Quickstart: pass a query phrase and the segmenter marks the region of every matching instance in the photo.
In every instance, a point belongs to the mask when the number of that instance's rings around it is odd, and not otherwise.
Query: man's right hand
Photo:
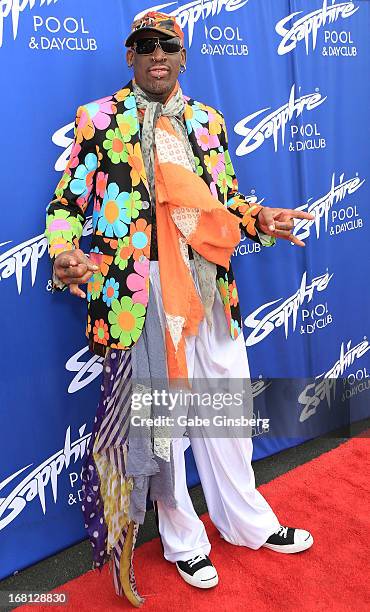
[[[55,258],[54,265],[54,272],[60,281],[69,286],[70,293],[84,299],[87,295],[79,288],[79,284],[86,284],[91,277],[93,272],[99,271],[99,267],[91,262],[81,249],[77,249],[72,251],[68,251],[61,253]]]

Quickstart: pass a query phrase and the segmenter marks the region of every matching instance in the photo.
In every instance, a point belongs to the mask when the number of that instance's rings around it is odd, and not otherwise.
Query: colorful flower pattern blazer
[[[79,107],[75,124],[75,134],[72,151],[64,173],[55,191],[55,197],[47,207],[46,235],[52,260],[61,252],[78,247],[88,206],[93,201],[92,225],[93,231],[90,255],[100,267],[87,284],[88,311],[86,332],[90,348],[94,353],[104,356],[107,347],[129,349],[138,339],[144,326],[149,287],[149,270],[152,212],[140,143],[140,131],[135,97],[130,83],[113,95]],[[234,214],[240,218],[241,227],[249,237],[260,242],[255,229],[255,221],[261,206],[249,204],[240,192],[228,150],[226,126],[222,114],[210,107],[186,97],[184,118],[197,167],[197,173],[208,185],[213,195]],[[231,337],[236,338],[242,330],[237,290],[231,266],[228,270],[217,266],[217,286],[221,296]]]

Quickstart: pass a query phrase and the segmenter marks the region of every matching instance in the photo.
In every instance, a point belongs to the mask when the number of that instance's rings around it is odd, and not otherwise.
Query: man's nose
[[[161,60],[162,61],[166,61],[166,54],[165,54],[160,46],[161,45],[157,45],[155,49],[153,54],[153,58],[157,61]]]

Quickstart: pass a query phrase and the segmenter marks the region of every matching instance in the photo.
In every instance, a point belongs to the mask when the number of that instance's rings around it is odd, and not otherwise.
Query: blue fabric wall
[[[231,152],[242,192],[265,205],[299,208],[315,213],[315,222],[298,225],[295,233],[307,241],[305,250],[284,242],[265,250],[244,239],[236,250],[234,260],[244,320],[244,331],[254,383],[256,415],[275,418],[274,436],[255,431],[255,458],[260,458],[369,414],[369,316],[370,300],[368,240],[369,212],[369,42],[370,8],[368,1],[345,2],[318,0],[195,0],[158,3],[155,7],[177,15],[184,29],[188,55],[188,71],[180,78],[184,93],[222,110],[227,121]],[[152,7],[144,0],[33,0],[29,2],[4,1],[0,9],[0,51],[2,95],[3,138],[1,150],[2,216],[0,243],[0,272],[2,296],[1,333],[3,349],[1,354],[0,579],[85,537],[79,500],[81,462],[91,430],[99,391],[102,360],[88,352],[84,331],[85,303],[67,295],[50,295],[50,268],[43,235],[45,210],[69,154],[76,107],[114,92],[130,79],[123,42],[134,16]],[[197,482],[196,469],[188,457],[189,485]],[[87,246],[92,224],[86,222],[83,243]]]

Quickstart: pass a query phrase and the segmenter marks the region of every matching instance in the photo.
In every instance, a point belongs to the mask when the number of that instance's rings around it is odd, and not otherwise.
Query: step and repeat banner
[[[316,220],[297,223],[294,233],[307,243],[303,249],[284,241],[269,249],[243,238],[235,251],[233,265],[237,277],[255,400],[255,417],[261,419],[253,430],[256,460],[369,415],[369,321],[370,299],[369,266],[369,107],[370,5],[368,1],[296,0],[197,0],[154,3],[144,0],[0,0],[0,53],[3,139],[1,150],[2,218],[0,241],[1,334],[4,347],[1,354],[0,579],[86,537],[80,507],[81,486],[80,472],[95,415],[103,360],[89,352],[84,332],[86,304],[66,293],[52,294],[46,240],[43,235],[46,209],[70,153],[77,106],[113,94],[133,76],[126,67],[124,41],[133,18],[151,8],[175,14],[183,27],[188,54],[187,70],[180,80],[185,94],[221,110],[227,121],[231,153],[242,192],[255,202],[310,211]],[[198,481],[189,448],[187,452],[189,486]],[[82,247],[87,250],[92,229],[89,210],[85,226]],[[268,435],[263,426],[263,417],[274,420],[274,435]]]

